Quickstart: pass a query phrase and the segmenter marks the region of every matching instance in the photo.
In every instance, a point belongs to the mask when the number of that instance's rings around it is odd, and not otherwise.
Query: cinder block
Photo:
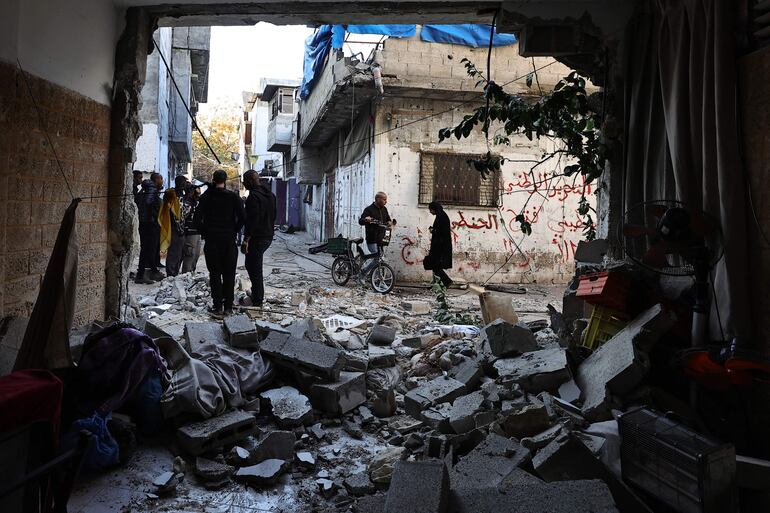
[[[449,476],[443,460],[424,460],[422,461],[396,461],[394,470],[385,504],[385,513],[402,513],[408,511],[412,513],[446,513],[449,507],[450,497]]]
[[[189,346],[190,352],[196,352],[203,344],[212,343],[219,345],[226,345],[226,334],[220,322],[186,322],[184,325],[184,338]]]
[[[519,324],[513,325],[501,319],[496,319],[488,324],[482,329],[481,338],[483,347],[489,350],[495,357],[504,357],[520,355],[524,353],[535,351],[539,349],[534,335],[528,327]]]
[[[341,370],[345,363],[344,352],[338,349],[329,347],[320,343],[296,338],[286,334],[272,332],[261,344],[260,349],[262,353],[268,355],[278,364],[315,375],[330,381],[338,381]]]
[[[499,359],[494,363],[494,367],[500,376],[512,380],[520,385],[526,391],[537,393],[545,390],[554,392],[563,383],[571,378],[565,350],[561,348],[551,348],[525,353],[519,357]]]
[[[405,396],[404,403],[406,412],[416,419],[420,419],[422,411],[428,407],[438,404],[452,401],[466,392],[465,386],[460,382],[452,378],[440,376],[425,384],[408,392]]]
[[[339,381],[328,383],[317,383],[311,386],[309,392],[311,403],[318,409],[325,412],[339,415],[344,414],[362,404],[366,401],[366,380],[365,373],[361,372],[341,372]]]
[[[236,410],[199,422],[192,423],[177,429],[177,439],[181,448],[186,452],[192,455],[197,455],[215,450],[257,433],[256,418],[251,414]]]
[[[259,337],[254,323],[248,315],[242,314],[231,316],[224,318],[224,328],[228,338],[229,343],[232,347],[253,349],[259,347]]]

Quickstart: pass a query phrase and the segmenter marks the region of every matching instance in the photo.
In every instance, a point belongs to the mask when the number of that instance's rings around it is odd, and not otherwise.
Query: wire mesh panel
[[[499,193],[499,173],[492,173],[485,179],[481,179],[481,174],[468,163],[469,159],[479,158],[478,155],[463,154],[431,153],[421,153],[420,187],[419,192],[419,204],[426,204],[434,200],[449,205],[492,207],[497,207]]]

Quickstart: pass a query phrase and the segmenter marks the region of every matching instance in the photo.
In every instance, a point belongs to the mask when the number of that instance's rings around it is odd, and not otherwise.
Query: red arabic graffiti
[[[488,229],[499,230],[499,224],[497,214],[487,213],[487,219],[482,218],[471,217],[470,222],[466,219],[463,211],[458,211],[459,221],[452,221],[451,225],[452,229],[465,228],[477,230],[480,229]]]
[[[563,177],[554,177],[548,173],[544,172],[539,172],[533,181],[530,173],[522,172],[512,181],[507,183],[505,187],[505,192],[511,193],[517,190],[526,190],[530,195],[537,194],[544,194],[547,198],[556,200],[562,202],[566,201],[570,195],[589,195],[592,189],[590,183],[585,183],[585,178],[582,176],[582,184],[578,185],[562,184],[553,184],[554,180],[561,180]]]
[[[418,251],[418,246],[416,242],[407,236],[402,236],[401,258],[406,265],[413,265],[421,263],[423,259],[418,257],[415,255]]]

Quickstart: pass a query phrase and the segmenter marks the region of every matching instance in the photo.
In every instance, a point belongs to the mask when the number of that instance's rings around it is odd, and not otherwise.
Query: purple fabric
[[[96,337],[85,344],[82,357],[78,367],[81,380],[82,402],[80,406],[86,409],[90,408],[104,415],[115,410],[131,397],[150,371],[157,370],[162,376],[166,371],[165,365],[161,358],[156,345],[152,339],[137,329],[123,327],[116,330],[105,329]]]

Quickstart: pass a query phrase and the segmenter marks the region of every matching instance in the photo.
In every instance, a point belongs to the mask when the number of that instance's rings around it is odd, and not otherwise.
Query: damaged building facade
[[[622,298],[632,300],[624,327],[595,347],[578,346],[586,312],[531,322],[483,322],[483,329],[442,328],[410,298],[397,306],[387,297],[377,304],[390,315],[421,319],[382,333],[390,318],[372,319],[364,326],[330,324],[320,344],[309,326],[278,310],[263,324],[218,323],[197,349],[183,332],[159,333],[133,318],[150,355],[167,354],[168,370],[180,380],[187,368],[214,374],[215,362],[250,335],[265,344],[263,359],[289,372],[268,391],[247,387],[246,400],[227,404],[217,399],[211,415],[232,409],[207,424],[187,423],[172,432],[185,463],[163,460],[163,474],[144,480],[138,510],[154,510],[161,495],[188,486],[193,474],[222,483],[237,475],[239,498],[293,470],[305,487],[319,509],[354,505],[360,510],[402,511],[418,501],[433,511],[446,511],[450,502],[461,511],[574,511],[643,511],[660,499],[682,511],[695,511],[684,493],[647,493],[639,504],[640,475],[652,476],[661,487],[672,484],[660,471],[634,467],[655,454],[616,453],[604,461],[601,450],[617,434],[636,449],[666,438],[645,428],[658,423],[695,441],[690,456],[706,443],[722,477],[718,501],[703,493],[696,499],[721,511],[735,511],[738,491],[743,512],[768,511],[767,462],[755,458],[769,458],[770,392],[761,369],[768,355],[765,284],[770,275],[763,231],[768,107],[763,82],[770,60],[766,44],[767,3],[729,3],[715,0],[488,3],[471,2],[233,3],[215,0],[208,3],[158,5],[151,0],[49,2],[10,0],[0,19],[0,130],[9,137],[0,138],[0,292],[3,344],[14,321],[42,305],[68,328],[119,315],[125,306],[149,318],[177,314],[189,317],[204,304],[205,276],[187,276],[141,298],[147,306],[126,303],[129,258],[136,222],[129,188],[141,129],[140,96],[156,27],[257,23],[489,23],[494,14],[499,32],[517,32],[523,57],[553,57],[590,77],[604,91],[602,132],[609,147],[607,167],[598,184],[599,235],[607,240],[609,271],[633,275],[645,294],[626,291]],[[717,226],[723,255],[715,262],[696,261],[701,281],[693,292],[691,279],[670,280],[654,270],[615,266],[627,254],[624,214],[635,205],[650,200],[684,201],[692,212],[706,211]],[[54,305],[49,294],[38,295],[65,209],[74,197],[80,199],[75,220],[78,262],[76,275],[48,273],[50,285],[77,281],[77,293]],[[342,372],[365,373],[402,366],[412,374],[395,386],[378,387],[391,373],[381,370],[379,382],[365,385],[368,396],[341,417],[348,404],[337,403],[334,414],[313,406],[309,397],[315,384],[337,399],[348,382]],[[694,377],[670,368],[678,349],[717,341],[731,358],[718,362],[702,352],[684,351],[707,359],[727,380],[690,393]],[[309,304],[318,280],[312,273],[298,288],[307,315],[326,320],[341,312],[338,302]],[[336,288],[328,297],[342,294],[346,316],[366,317],[377,300]],[[671,418],[649,416],[641,404],[713,421],[694,430]],[[336,471],[341,453],[368,459],[366,469]],[[264,433],[235,448],[233,433],[257,433],[257,421],[264,422]],[[576,269],[577,274],[608,270],[606,260],[599,258]],[[692,295],[711,288],[711,304],[695,304]],[[294,307],[294,298],[285,292],[275,297],[281,309]],[[427,101],[421,98],[395,104],[404,111]],[[339,356],[354,351],[366,354],[366,371],[358,359]],[[645,237],[660,227],[638,224],[635,231]],[[465,366],[466,361],[484,354],[488,365]],[[263,357],[255,350],[245,359],[255,366]],[[402,225],[424,226],[395,212]],[[339,168],[339,161],[320,166],[322,172]],[[653,258],[660,267],[674,267],[668,259]],[[451,446],[451,462],[430,460],[445,455]],[[316,221],[328,213],[317,203]],[[577,294],[568,292],[563,314]],[[207,453],[199,452],[206,440],[213,440]],[[118,492],[99,495],[117,502]],[[642,216],[646,224],[663,216]],[[387,495],[374,493],[391,483]],[[361,118],[346,116],[341,126]]]
[[[133,168],[146,174],[156,172],[162,175],[166,185],[172,183],[177,175],[191,176],[193,123],[188,112],[196,115],[199,103],[206,103],[208,98],[208,71],[209,63],[210,27],[160,27],[153,36],[154,42],[152,53],[148,56],[146,80],[141,94],[142,106],[139,116],[142,126],[142,134],[136,142],[136,155]],[[158,53],[163,52],[163,59]]]
[[[508,146],[494,144],[478,131],[467,138],[438,141],[439,129],[456,126],[481,100],[477,79],[468,75],[464,58],[480,67],[485,65],[487,49],[423,39],[419,26],[412,37],[390,37],[380,44],[365,61],[345,56],[341,50],[332,50],[316,84],[301,103],[292,152],[292,171],[298,183],[306,185],[305,215],[313,237],[320,241],[339,235],[356,239],[362,232],[357,219],[379,190],[387,192],[389,214],[398,221],[386,254],[401,280],[418,281],[427,278],[421,264],[430,244],[428,228],[434,222],[426,207],[432,200],[441,202],[449,216],[453,233],[454,275],[469,282],[483,281],[498,269],[494,281],[513,283],[531,282],[564,283],[572,277],[576,245],[583,236],[583,222],[576,209],[583,194],[595,205],[592,185],[549,178],[571,163],[564,158],[543,159],[557,149],[553,141],[514,136]],[[511,92],[535,99],[551,90],[571,70],[549,58],[522,58],[514,38],[492,48],[493,79]],[[467,161],[482,155],[490,149],[511,161],[485,180]],[[514,217],[521,211],[532,224],[532,236],[523,236]],[[377,90],[372,74],[375,67],[381,76],[382,93]],[[538,80],[527,87],[527,75]]]

